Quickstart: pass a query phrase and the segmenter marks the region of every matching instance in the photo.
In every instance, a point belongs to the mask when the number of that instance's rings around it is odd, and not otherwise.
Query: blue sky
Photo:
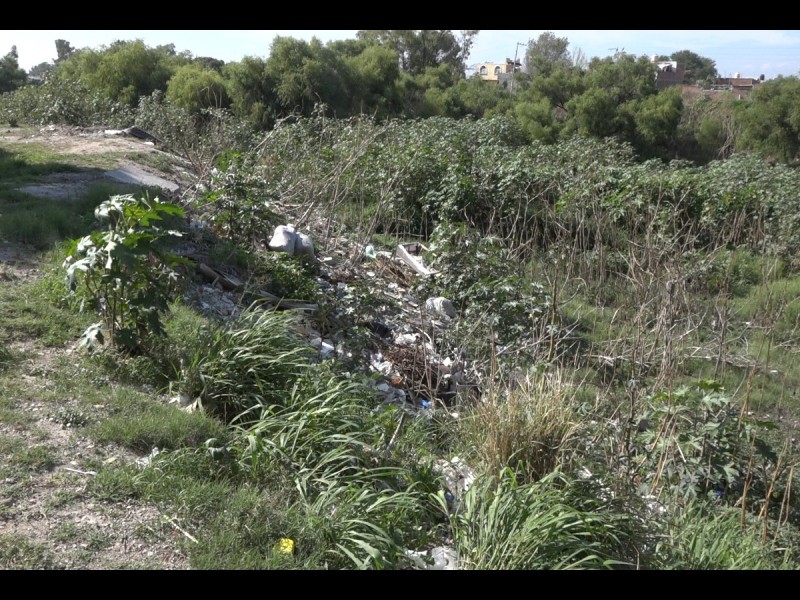
[[[679,50],[687,49],[714,60],[721,76],[731,76],[738,72],[744,77],[757,77],[763,73],[768,80],[779,75],[800,76],[800,30],[552,30],[555,35],[569,39],[571,50],[581,49],[588,58],[610,56],[617,50],[636,55],[670,54]],[[56,57],[55,39],[66,39],[75,48],[89,47],[97,49],[116,40],[142,39],[149,47],[174,42],[177,51],[189,51],[196,56],[209,56],[231,62],[246,56],[267,57],[272,40],[279,35],[309,40],[314,36],[323,41],[355,38],[356,30],[0,30],[0,56],[5,55],[13,44],[17,46],[20,66],[26,70],[39,63],[51,61]],[[468,62],[498,62],[524,54],[524,44],[540,35],[544,30],[482,30],[478,35]]]

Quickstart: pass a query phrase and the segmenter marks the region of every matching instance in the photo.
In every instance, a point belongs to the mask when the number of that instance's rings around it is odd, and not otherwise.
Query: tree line
[[[174,44],[149,47],[142,40],[116,41],[106,47],[74,49],[67,40],[55,40],[57,56],[52,62],[39,64],[27,74],[19,68],[16,47],[0,60],[0,93],[10,93],[30,85],[32,75],[59,85],[74,85],[107,100],[135,110],[141,100],[159,90],[164,100],[195,115],[207,109],[224,109],[256,130],[271,130],[282,118],[312,115],[321,104],[331,116],[342,118],[366,113],[378,120],[447,117],[456,119],[501,116],[514,120],[531,139],[553,144],[577,135],[599,138],[611,137],[630,144],[641,158],[686,159],[702,163],[748,150],[775,160],[793,163],[800,149],[800,100],[797,77],[781,77],[761,84],[747,101],[729,95],[685,94],[680,86],[657,90],[655,63],[648,57],[619,52],[609,57],[588,59],[579,48],[571,51],[569,41],[547,31],[527,44],[523,66],[511,76],[512,85],[492,83],[465,73],[477,30],[361,30],[354,39],[325,42],[276,36],[266,58],[248,56],[235,63],[175,50]],[[657,58],[676,60],[685,66],[686,82],[708,87],[717,75],[714,61],[687,49]]]

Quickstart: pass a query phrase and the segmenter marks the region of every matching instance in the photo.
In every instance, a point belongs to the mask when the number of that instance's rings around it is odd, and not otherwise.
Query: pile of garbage
[[[276,227],[268,244],[269,250],[299,257],[313,264],[319,289],[334,308],[325,318],[337,326],[323,328],[316,303],[288,302],[263,289],[260,294],[278,308],[299,311],[298,331],[318,353],[318,361],[338,360],[362,375],[384,404],[397,406],[412,418],[430,418],[443,412],[446,418],[458,419],[462,402],[478,392],[480,379],[478,365],[444,342],[450,329],[459,325],[459,311],[447,297],[416,298],[413,292],[415,280],[436,276],[437,272],[424,264],[422,253],[426,250],[421,243],[399,244],[393,252],[377,251],[372,245],[361,246],[342,236],[329,241],[330,252],[318,252],[311,237],[290,224]],[[194,288],[194,299],[206,314],[222,320],[236,317],[241,311],[240,298],[243,286],[234,274],[219,267],[212,267],[201,261],[197,270],[209,281]],[[460,499],[475,479],[475,473],[459,457],[439,459],[434,467],[443,477],[445,497],[451,510],[457,511]],[[450,547],[442,546],[423,552],[407,552],[414,568],[444,570],[457,569],[458,554]]]

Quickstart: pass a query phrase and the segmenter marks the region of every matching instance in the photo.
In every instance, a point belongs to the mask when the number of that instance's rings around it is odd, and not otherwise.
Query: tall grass
[[[510,469],[505,469],[497,476],[485,476],[478,479],[464,495],[462,510],[450,516],[451,534],[459,554],[459,569],[498,570],[604,569],[630,565],[624,554],[629,519],[625,515],[601,509],[597,500],[584,495],[581,503],[569,503],[570,493],[564,489],[574,484],[558,473],[552,473],[534,483],[519,484]],[[448,510],[442,498],[442,510]]]
[[[507,382],[495,380],[479,402],[464,416],[462,427],[464,438],[470,441],[472,452],[486,473],[495,473],[506,467],[512,467],[520,481],[534,481],[548,474],[567,460],[567,450],[578,425],[578,417],[572,404],[574,391],[562,370],[550,371],[532,370]]]
[[[294,317],[288,313],[282,313],[253,304],[235,320],[226,325],[218,326],[207,333],[203,344],[185,367],[180,385],[185,394],[200,400],[207,409],[228,421],[249,418],[248,410],[275,404],[283,404],[296,379],[307,369],[310,363],[311,348],[300,339],[292,328]]]
[[[241,430],[247,444],[241,459],[248,469],[257,473],[277,464],[290,472],[301,497],[293,509],[302,511],[320,532],[330,564],[341,567],[372,568],[393,568],[403,563],[406,547],[417,547],[431,536],[435,509],[429,495],[435,488],[435,481],[414,476],[420,471],[407,464],[396,464],[388,455],[390,440],[370,404],[370,392],[360,383],[337,376],[310,373],[291,391],[283,405],[262,406],[258,420]]]
[[[767,570],[787,568],[788,553],[772,551],[759,540],[757,528],[740,522],[740,511],[733,509],[711,509],[701,503],[691,503],[666,520],[665,534],[655,548],[653,567],[660,569],[687,570]]]

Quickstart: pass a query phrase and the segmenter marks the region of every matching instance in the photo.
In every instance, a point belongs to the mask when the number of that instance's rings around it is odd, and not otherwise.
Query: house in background
[[[757,78],[741,77],[739,73],[735,73],[734,77],[726,78],[717,78],[712,89],[715,91],[730,91],[735,93],[739,99],[747,99],[752,91],[766,79],[763,74]]]
[[[514,73],[521,70],[521,62],[518,60],[514,60],[507,58],[503,64],[493,63],[489,62],[483,63],[479,63],[473,66],[475,73],[480,76],[483,80],[501,84],[505,83],[512,78]]]
[[[656,66],[656,86],[659,91],[671,86],[680,85],[684,84],[685,66],[675,61],[665,60],[667,61],[658,61],[657,56],[653,56],[653,61]]]

